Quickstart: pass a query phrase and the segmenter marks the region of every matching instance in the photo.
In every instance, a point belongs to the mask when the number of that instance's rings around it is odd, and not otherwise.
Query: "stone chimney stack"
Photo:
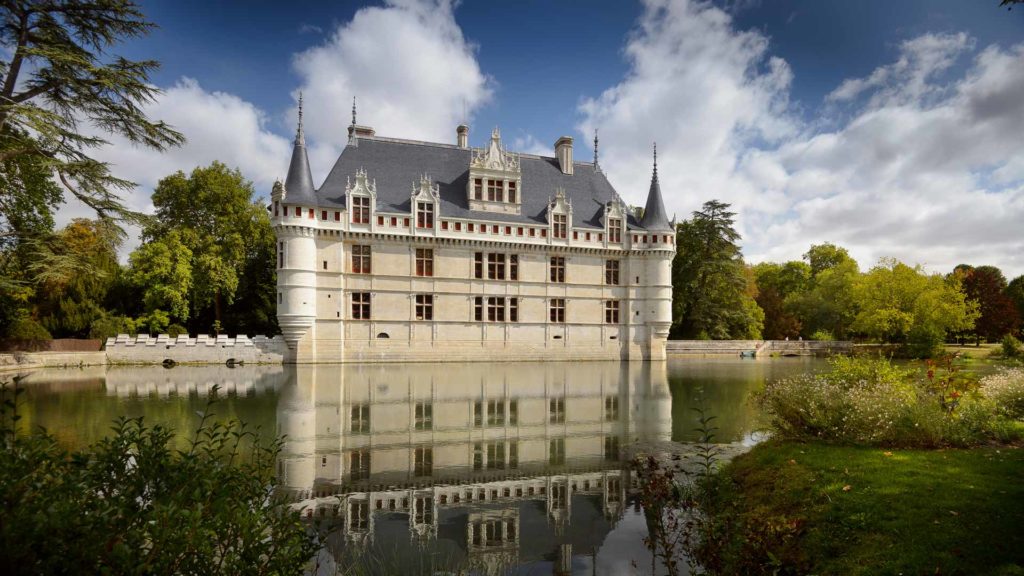
[[[555,142],[555,151],[562,173],[572,175],[573,173],[573,138],[569,136],[562,136]]]
[[[468,148],[468,141],[469,127],[464,124],[460,124],[457,128],[457,144],[460,149],[464,149]]]

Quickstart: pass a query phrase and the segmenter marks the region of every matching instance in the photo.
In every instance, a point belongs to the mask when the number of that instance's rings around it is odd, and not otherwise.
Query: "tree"
[[[265,206],[255,198],[253,186],[238,171],[229,169],[223,164],[215,162],[208,167],[196,168],[189,175],[179,172],[160,180],[152,196],[157,214],[144,230],[143,237],[146,243],[157,242],[173,233],[190,254],[191,285],[187,298],[190,314],[171,313],[181,319],[190,318],[192,327],[199,331],[209,330],[214,323],[221,324],[227,317],[232,319],[231,329],[268,333],[276,333],[275,303],[276,283],[274,260],[275,239]]]
[[[1009,282],[1005,290],[1005,294],[1013,301],[1016,308],[1021,317],[1022,321],[1024,321],[1024,275],[1020,275]],[[1024,337],[1024,322],[1020,330],[1021,336]]]
[[[110,50],[121,42],[147,34],[154,26],[145,20],[139,8],[127,0],[12,0],[0,4],[0,44],[8,48],[0,62],[0,162],[9,173],[9,163],[35,163],[63,185],[66,191],[105,219],[137,221],[142,217],[124,206],[116,191],[130,189],[135,184],[112,175],[108,165],[91,157],[89,151],[107,144],[104,134],[121,136],[130,142],[159,150],[184,142],[183,136],[161,121],[151,121],[141,108],[160,93],[149,81],[149,74],[159,65],[153,60],[134,61],[110,54]]]
[[[145,311],[151,315],[158,311],[162,311],[181,321],[187,321],[190,312],[189,295],[193,287],[192,252],[182,241],[180,233],[173,230],[160,238],[144,243],[130,255],[129,281],[142,291]]]
[[[859,276],[859,269],[856,261],[851,258],[845,248],[826,243],[821,245],[812,245],[804,257],[811,271],[810,288],[804,292],[794,292],[787,297],[786,305],[800,320],[802,327],[801,333],[808,337],[816,333],[827,333],[837,339],[844,339],[849,336],[848,331],[857,313],[857,305],[854,295],[854,286]]]
[[[808,251],[802,256],[808,263],[811,269],[811,274],[816,277],[820,272],[834,268],[842,264],[853,260],[846,249],[830,243],[823,243],[825,244],[812,245]]]
[[[920,266],[911,267],[894,259],[883,259],[857,282],[854,293],[859,309],[852,329],[883,342],[909,344],[914,348],[915,355],[928,356],[941,343],[947,333],[971,328],[978,315],[976,304],[967,299],[957,276],[946,278],[936,274],[926,276]]]
[[[740,237],[733,227],[733,213],[728,211],[729,205],[715,200],[705,202],[701,210],[694,212],[691,220],[679,224],[677,228],[677,254],[673,262],[673,319],[672,336],[679,338],[760,338],[763,316],[750,293],[753,287],[749,285],[738,242]]]
[[[1017,306],[1007,293],[1008,284],[1005,277],[999,269],[993,266],[984,266],[974,267],[967,265],[958,265],[954,271],[959,277],[967,297],[977,304],[980,315],[975,324],[973,332],[978,342],[983,339],[990,342],[1000,341],[1005,335],[1015,333],[1021,325],[1021,320]]]
[[[789,337],[795,338],[801,333],[802,323],[794,311],[792,305],[787,305],[787,300],[793,301],[797,296],[805,294],[811,286],[811,268],[807,263],[792,261],[784,264],[770,263],[762,263],[755,266],[754,272],[757,289],[756,301],[765,314],[763,336],[767,339],[783,339]]]

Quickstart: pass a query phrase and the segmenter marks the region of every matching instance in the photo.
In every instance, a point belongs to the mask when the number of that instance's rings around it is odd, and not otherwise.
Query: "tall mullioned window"
[[[351,407],[351,417],[350,430],[352,433],[365,434],[370,432],[370,406],[367,404],[358,404]]]
[[[415,407],[415,430],[432,430],[432,403],[426,402],[418,402]]]
[[[371,316],[370,292],[353,292],[351,296],[352,302],[352,319],[363,320],[369,320]]]
[[[565,257],[554,256],[550,258],[549,273],[550,282],[565,283]]]
[[[417,218],[416,222],[417,228],[434,228],[434,204],[426,202],[417,202]]]
[[[370,198],[365,196],[357,196],[352,198],[352,222],[359,224],[368,224],[370,220]]]
[[[505,297],[487,297],[487,319],[491,322],[505,322]]]
[[[428,447],[420,447],[415,449],[414,466],[414,476],[428,476],[432,475],[432,448]]]
[[[552,233],[554,238],[567,238],[567,215],[557,214],[553,216],[553,229]]]
[[[417,294],[415,297],[415,316],[416,320],[423,321],[433,320],[433,294]]]
[[[510,203],[517,203],[517,185],[515,181],[509,181],[508,184],[507,201]]]
[[[476,252],[474,255],[474,278],[479,279],[483,279],[483,268],[484,252]]]
[[[509,279],[515,281],[519,281],[519,259],[517,254],[509,254]]]
[[[622,219],[613,218],[609,220],[609,243],[621,243],[622,225]]]
[[[415,250],[416,268],[416,275],[428,277],[433,276],[434,258],[433,249],[424,249],[418,248]]]
[[[499,253],[488,253],[488,279],[497,280],[504,280],[506,276],[506,263],[505,254]]]
[[[509,303],[508,314],[510,322],[519,322],[519,300],[516,296],[508,299]]]
[[[502,200],[502,190],[503,184],[501,180],[488,179],[487,200],[493,202]]]
[[[360,480],[369,478],[370,472],[370,454],[369,450],[361,450],[357,451],[352,451],[350,455],[350,471],[352,480]]]
[[[480,178],[476,178],[474,181],[474,196],[473,196],[475,200],[483,200],[483,180]]]
[[[370,274],[372,259],[370,245],[352,245],[352,273],[359,274]]]
[[[556,298],[550,300],[549,313],[550,321],[554,323],[565,323],[565,299]]]
[[[605,324],[619,324],[620,320],[620,302],[617,300],[609,300],[605,302]]]
[[[620,285],[620,260],[607,260],[605,263],[605,285]]]

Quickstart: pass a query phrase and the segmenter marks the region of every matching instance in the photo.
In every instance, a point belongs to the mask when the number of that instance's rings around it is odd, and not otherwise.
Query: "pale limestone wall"
[[[259,335],[252,338],[243,335],[233,338],[223,335],[218,336],[200,335],[194,338],[184,335],[174,338],[163,334],[158,336],[141,335],[134,337],[127,335],[120,335],[115,338],[108,338],[105,347],[106,360],[111,363],[140,364],[158,364],[168,359],[178,363],[223,364],[229,360],[253,364],[279,364],[283,362],[287,351],[284,339],[280,335],[270,338]]]
[[[107,361],[106,353],[102,352],[20,352],[0,354],[0,371],[15,371],[48,367],[69,367],[105,365]]]

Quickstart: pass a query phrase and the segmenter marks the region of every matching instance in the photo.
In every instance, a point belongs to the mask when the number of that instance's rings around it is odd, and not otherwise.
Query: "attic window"
[[[505,229],[505,234],[507,235],[511,235],[512,233],[512,227],[510,226],[506,226]]]
[[[336,221],[340,221],[340,213],[339,211],[335,211],[334,214],[334,220]]]
[[[391,217],[390,221],[390,225],[393,227],[396,227],[397,225],[397,217]]]
[[[315,212],[313,208],[309,208],[308,211],[308,219],[315,219]]]
[[[301,207],[296,206],[295,209],[295,215],[296,217],[300,217],[301,215]]]
[[[455,231],[461,231],[462,229],[462,223],[460,222],[455,222]]]
[[[449,225],[448,221],[442,221],[441,224],[441,229],[443,230],[447,230],[449,229]]]
[[[523,227],[518,227],[517,230],[517,234],[518,236],[522,236],[524,231]]]
[[[474,199],[479,200],[483,200],[483,181],[480,177],[474,180]]]
[[[510,181],[508,184],[507,201],[510,203],[517,203],[517,189],[516,182]]]
[[[352,197],[352,222],[359,224],[369,224],[370,201],[370,197],[360,196]]]
[[[321,220],[322,220],[326,221],[328,217],[327,214],[329,213],[325,210],[322,210],[321,213]]]
[[[382,216],[378,216],[377,219],[377,225],[379,226],[383,226],[385,222],[385,218]]]
[[[565,214],[555,214],[552,219],[553,225],[553,237],[558,238],[566,238],[567,234],[567,219]]]
[[[537,231],[533,228],[530,228],[529,231],[529,236],[531,237],[535,237],[535,232]]]
[[[573,240],[578,240],[579,238],[578,231],[573,231]]]

